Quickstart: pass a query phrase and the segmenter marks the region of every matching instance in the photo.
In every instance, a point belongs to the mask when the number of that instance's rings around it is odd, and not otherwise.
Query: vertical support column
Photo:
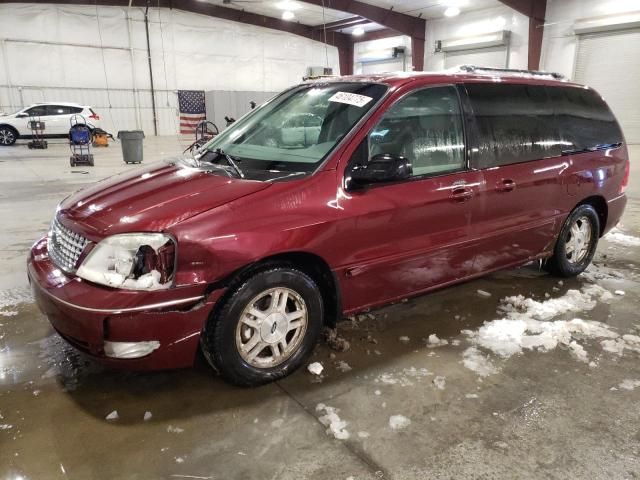
[[[411,36],[412,62],[414,72],[415,71],[423,71],[424,67],[425,43],[425,38],[415,37],[417,36]]]
[[[539,70],[544,29],[544,18],[542,19],[530,17],[529,22],[528,49],[528,70]]]
[[[152,109],[154,132],[154,136],[158,136],[157,119],[155,99],[155,91],[153,77],[152,60],[150,47],[149,28],[148,13],[150,2],[150,0],[147,0],[147,4],[144,15],[147,48],[148,64],[150,79],[151,97]]]
[[[141,129],[142,125],[140,113],[138,93],[135,61],[136,62],[132,38],[132,21],[129,8],[126,13],[129,49],[130,55],[132,79],[132,88],[134,104],[134,113],[136,129]]]
[[[354,48],[352,42],[343,42],[343,45],[338,46],[338,50],[340,70],[340,75],[353,75],[354,53]]]

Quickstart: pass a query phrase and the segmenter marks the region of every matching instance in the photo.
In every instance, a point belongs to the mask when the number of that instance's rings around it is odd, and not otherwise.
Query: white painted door
[[[591,86],[603,96],[615,114],[622,127],[627,143],[640,144],[640,29],[618,31],[584,35],[579,36],[574,78],[577,82]]]

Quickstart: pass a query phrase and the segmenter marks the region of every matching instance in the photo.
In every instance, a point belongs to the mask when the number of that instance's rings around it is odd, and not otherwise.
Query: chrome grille
[[[62,225],[57,218],[54,217],[48,237],[48,250],[50,258],[55,265],[67,272],[74,272],[78,260],[83,250],[89,242],[85,237],[70,230]]]

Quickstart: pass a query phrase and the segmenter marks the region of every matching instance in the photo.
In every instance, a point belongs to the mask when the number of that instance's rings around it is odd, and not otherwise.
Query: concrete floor
[[[640,378],[639,353],[626,350],[621,356],[605,351],[599,339],[577,337],[592,363],[581,362],[566,345],[546,352],[529,351],[506,358],[488,354],[496,372],[485,377],[466,367],[463,355],[473,343],[473,334],[482,324],[504,316],[497,311],[503,297],[519,294],[541,301],[566,296],[568,289],[586,289],[589,277],[611,292],[622,289],[626,294],[568,313],[558,313],[553,320],[596,319],[621,334],[639,334],[640,247],[602,239],[591,274],[561,283],[530,266],[504,272],[382,309],[341,324],[338,331],[352,344],[349,352],[333,352],[325,343],[317,348],[314,359],[326,367],[321,378],[302,370],[280,382],[257,389],[240,389],[228,386],[204,366],[188,370],[150,374],[135,374],[103,370],[65,345],[33,303],[27,285],[24,262],[30,244],[46,231],[57,203],[70,192],[113,173],[130,168],[122,163],[118,144],[96,151],[96,168],[69,168],[67,147],[60,143],[45,151],[28,151],[24,145],[0,150],[0,262],[4,267],[0,275],[0,479],[154,479],[158,478],[249,479],[606,478],[640,478],[640,387],[632,389]],[[626,234],[640,236],[640,171],[633,165],[629,205],[623,223]],[[320,422],[319,402],[337,409],[350,435],[347,440],[334,439]],[[182,151],[187,139],[148,138],[145,145],[146,161]],[[450,344],[429,349],[423,340],[433,333]],[[405,416],[404,428],[390,428],[390,416]],[[104,418],[116,409],[119,418],[110,422]],[[640,161],[640,147],[634,147],[631,158]],[[478,289],[491,293],[490,298],[477,294]]]

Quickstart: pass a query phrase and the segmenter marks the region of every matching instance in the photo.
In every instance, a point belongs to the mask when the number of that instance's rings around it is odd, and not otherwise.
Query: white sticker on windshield
[[[336,92],[333,96],[329,98],[329,101],[353,105],[358,107],[362,107],[368,103],[373,99],[367,96],[352,93],[344,92]]]

